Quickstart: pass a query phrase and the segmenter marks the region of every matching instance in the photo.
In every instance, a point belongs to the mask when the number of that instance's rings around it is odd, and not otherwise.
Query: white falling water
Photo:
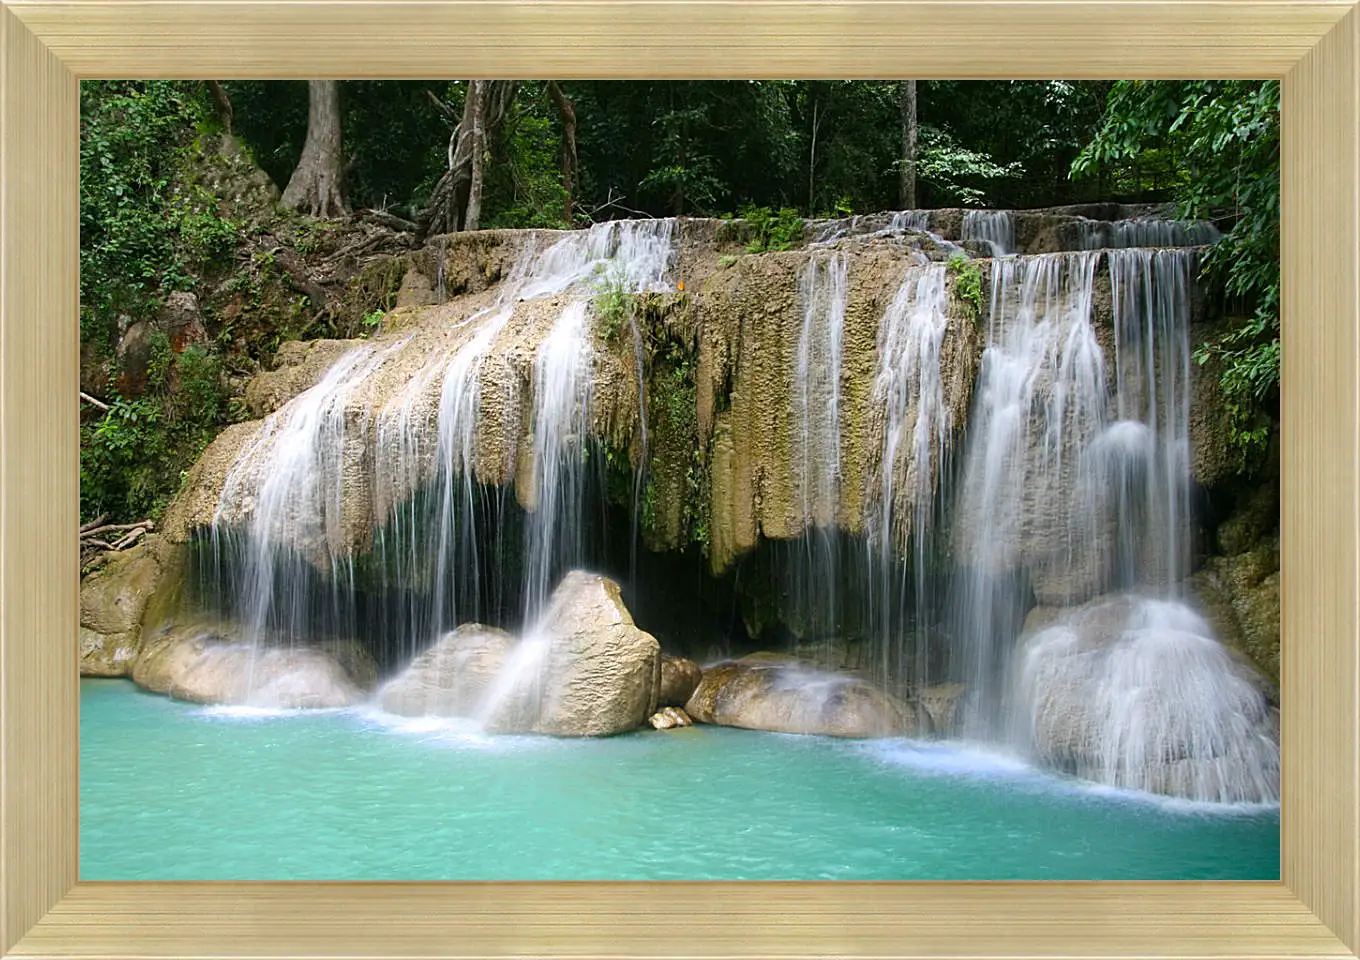
[[[1118,496],[1119,570],[1138,571],[1124,579],[1143,584],[1157,583],[1173,591],[1186,573],[1189,550],[1191,348],[1188,325],[1191,277],[1197,257],[1192,249],[1122,249],[1108,252],[1115,331],[1116,369],[1115,449],[1115,471],[1106,449],[1105,469],[1092,471],[1095,479]]]
[[[1078,241],[1082,249],[1153,247],[1175,247],[1211,244],[1220,239],[1221,234],[1213,224],[1206,222],[1188,222],[1157,218],[1137,218],[1109,222],[1086,220],[1077,221]]]
[[[381,363],[404,344],[404,340],[382,349],[366,344],[344,354],[319,382],[270,415],[251,441],[239,452],[225,480],[214,515],[213,534],[217,554],[235,539],[228,528],[245,525],[244,552],[237,599],[243,641],[257,650],[266,639],[291,645],[312,640],[306,628],[312,600],[306,588],[305,564],[330,565],[332,576],[339,578],[349,569],[343,537],[344,477],[347,444],[363,443],[369,420],[361,416],[356,424],[346,423],[350,399]],[[247,703],[254,703],[254,655],[245,693]]]
[[[799,424],[798,459],[803,521],[817,527],[829,527],[834,523],[838,501],[841,461],[840,436],[841,364],[849,260],[839,251],[828,258],[809,258],[799,280],[800,300],[803,306],[803,317],[795,361],[796,418]]]
[[[987,243],[990,247],[994,257],[1002,257],[1013,253],[1015,249],[1014,220],[1010,211],[997,211],[969,210],[964,215],[962,223],[962,237],[964,241],[975,240]]]
[[[957,559],[963,570],[956,579],[953,674],[969,687],[965,724],[975,735],[990,736],[998,730],[1000,682],[1007,667],[1009,639],[1018,633],[1026,595],[1024,569],[1060,577],[1074,569],[1089,578],[1095,532],[1081,529],[1094,515],[1075,501],[1077,453],[1100,431],[1106,412],[1103,359],[1091,318],[1096,254],[1080,253],[995,260],[988,331],[969,429],[961,489],[955,509]]]
[[[556,573],[562,565],[581,562],[580,519],[584,508],[581,469],[585,435],[589,429],[592,353],[585,301],[574,301],[567,305],[547,337],[541,343],[536,354],[534,376],[532,513],[526,534],[526,624],[543,610]]]
[[[1278,718],[1270,710],[1256,678],[1214,636],[1205,621],[1181,603],[1144,598],[1119,598],[1081,609],[1030,638],[1022,655],[1016,686],[1021,731],[1033,750],[1050,764],[1075,775],[1115,787],[1174,795],[1201,802],[1272,803],[1279,800],[1279,763]]]
[[[917,610],[928,607],[926,561],[935,495],[954,422],[954,412],[948,405],[941,371],[942,347],[948,327],[948,291],[945,265],[936,264],[920,269],[909,269],[880,323],[878,339],[878,366],[872,403],[885,414],[876,509],[868,517],[870,558],[877,571],[874,602],[881,656],[879,681],[886,682],[904,671],[907,654],[900,641],[905,634],[896,599],[906,595],[905,584],[898,582],[906,571],[896,559],[910,541],[914,550],[914,592]],[[918,626],[912,655],[918,688],[929,683],[927,667],[930,635]]]
[[[799,293],[803,316],[794,363],[794,394],[792,402],[796,433],[793,455],[798,487],[801,524],[805,531],[792,569],[792,590],[799,620],[805,633],[829,641],[839,627],[839,547],[836,527],[841,479],[841,444],[842,352],[849,262],[844,252],[825,254],[819,251],[805,263],[799,279]]]

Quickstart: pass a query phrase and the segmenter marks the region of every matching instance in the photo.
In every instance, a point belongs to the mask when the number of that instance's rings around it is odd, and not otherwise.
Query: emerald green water
[[[81,877],[86,880],[825,879],[1279,879],[1279,811],[1209,808],[1092,788],[1038,774],[1015,761],[974,751],[902,741],[855,742],[704,727],[590,740],[476,736],[445,722],[404,721],[365,711],[272,715],[188,705],[141,692],[127,681],[81,681]]]

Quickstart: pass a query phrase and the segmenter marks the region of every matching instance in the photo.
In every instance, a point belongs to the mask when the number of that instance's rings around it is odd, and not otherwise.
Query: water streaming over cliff
[[[876,488],[867,521],[869,553],[874,576],[871,586],[871,620],[879,648],[873,666],[880,682],[891,686],[895,680],[909,675],[917,689],[930,683],[930,646],[937,641],[922,618],[912,618],[911,610],[928,610],[934,605],[928,570],[934,527],[937,489],[946,464],[956,412],[948,403],[943,383],[942,348],[949,321],[946,269],[943,264],[908,269],[879,326],[878,365],[871,402],[883,413],[883,437]],[[909,554],[910,564],[899,558]]]
[[[988,244],[994,256],[999,257],[1009,255],[1015,251],[1015,237],[1013,216],[1009,211],[995,211],[969,210],[964,215],[962,223],[962,240],[976,240]]]
[[[1048,764],[1105,782],[1208,799],[1269,799],[1278,753],[1263,692],[1223,664],[1232,659],[1176,593],[1191,567],[1190,322],[1197,242],[1217,236],[1212,227],[1153,220],[1062,222],[1080,250],[1046,254],[1016,253],[1017,219],[1011,212],[955,211],[938,236],[930,210],[823,223],[796,265],[796,321],[751,361],[777,355],[789,393],[769,407],[787,419],[788,514],[773,518],[787,542],[787,622],[794,639],[832,644],[861,629],[867,654],[857,669],[901,698],[918,700],[943,687],[963,692],[955,722],[931,713],[934,731],[1011,744]],[[569,234],[531,234],[476,309],[446,320],[425,358],[379,400],[368,387],[401,353],[405,340],[355,345],[310,389],[273,414],[239,456],[222,489],[213,530],[222,589],[251,644],[308,643],[317,632],[353,637],[363,616],[396,644],[404,662],[462,622],[514,622],[530,631],[500,679],[505,697],[534,670],[533,624],[563,573],[601,556],[584,535],[593,503],[588,458],[601,426],[592,419],[605,342],[595,328],[594,298],[602,291],[671,291],[676,221],[627,221]],[[619,353],[639,390],[627,396],[635,421],[628,569],[636,573],[639,516],[651,505],[648,374],[654,332],[629,313]],[[859,249],[892,244],[893,284],[848,321]],[[986,299],[974,313],[961,307],[958,265],[940,262],[970,240],[995,254],[976,261]],[[347,483],[371,487],[371,543],[355,541]],[[758,442],[773,442],[782,427],[762,423]],[[1182,703],[1193,687],[1209,699],[1195,706]],[[1099,717],[1066,704],[1100,703]],[[872,371],[872,383],[857,384],[851,370]],[[710,496],[691,474],[690,495]],[[702,447],[688,469],[705,469]]]
[[[954,580],[952,674],[967,686],[970,708],[964,721],[974,735],[994,735],[1000,723],[1001,691],[1008,667],[1009,647],[1020,629],[1030,591],[1038,589],[1049,603],[1063,603],[1099,574],[1099,531],[1094,508],[1078,497],[1077,473],[1081,450],[1100,431],[1105,415],[1104,361],[1092,322],[1092,299],[1098,253],[1076,253],[994,261],[987,336],[955,515],[957,559],[962,568]]]
[[[802,320],[793,371],[796,475],[799,485],[801,524],[804,530],[800,560],[795,567],[795,595],[803,625],[812,635],[824,638],[834,635],[839,626],[839,546],[836,528],[840,500],[841,460],[842,361],[849,260],[842,251],[826,257],[813,256],[803,268],[799,281],[799,298],[802,308]]]
[[[408,342],[358,346],[330,368],[318,384],[273,413],[255,439],[242,449],[222,491],[213,530],[218,544],[217,587],[251,645],[310,643],[319,634],[355,634],[355,548],[340,532],[355,526],[340,515],[354,500],[343,491],[363,478],[342,476],[344,464],[371,463],[373,499],[380,510],[373,546],[382,612],[368,614],[396,632],[409,657],[451,626],[482,616],[488,603],[503,604],[502,558],[512,551],[523,556],[522,616],[536,616],[560,571],[581,560],[582,462],[590,405],[592,343],[590,303],[604,281],[631,293],[667,288],[674,220],[610,222],[545,243],[532,236],[513,263],[492,302],[451,326],[453,346],[418,369],[393,399],[378,407],[365,395],[369,379]],[[508,544],[500,521],[510,488],[486,484],[479,475],[516,476],[518,423],[505,423],[504,463],[489,463],[479,444],[485,389],[499,390],[501,412],[519,409],[518,380],[502,365],[489,372],[487,362],[528,302],[552,303],[565,294],[556,319],[541,336],[532,366],[528,488],[519,494],[528,511],[521,549]]]

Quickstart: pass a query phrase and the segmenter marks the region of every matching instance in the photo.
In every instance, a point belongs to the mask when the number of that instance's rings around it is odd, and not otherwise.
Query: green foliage
[[[966,307],[974,323],[980,322],[983,316],[984,305],[983,300],[982,274],[980,266],[965,255],[956,253],[948,260],[946,269],[953,282],[953,292]]]
[[[971,206],[984,206],[988,195],[983,186],[993,181],[1022,176],[1023,170],[1019,163],[999,164],[986,154],[963,146],[949,132],[930,126],[922,125],[917,173],[919,179],[934,187],[942,202],[955,202]]]
[[[378,309],[369,312],[364,315],[362,319],[362,324],[366,330],[375,331],[381,324],[386,314],[384,310]]]
[[[187,471],[222,425],[224,395],[220,364],[216,354],[195,344],[176,355],[164,333],[155,333],[151,339],[146,393],[134,400],[115,396],[108,412],[96,422],[81,424],[81,513],[84,520],[104,513],[113,521],[159,516],[179,488]]]
[[[742,209],[741,215],[752,232],[752,237],[747,247],[748,252],[758,253],[770,250],[781,251],[790,249],[801,244],[804,233],[804,222],[796,210],[786,207],[776,213],[765,207],[747,206]]]
[[[1232,222],[1231,228],[1200,263],[1205,280],[1220,287],[1231,306],[1244,307],[1244,315],[1219,340],[1198,346],[1196,358],[1201,365],[1215,359],[1222,363],[1221,386],[1244,467],[1256,462],[1267,446],[1269,411],[1278,398],[1280,317],[1279,260],[1279,86],[1277,81],[1121,81],[1112,87],[1102,128],[1071,167],[1075,178],[1112,168],[1117,177],[1143,176],[1149,157],[1166,168],[1160,173],[1184,218]]]
[[[217,199],[204,188],[186,186],[184,169],[192,160],[199,131],[211,126],[210,116],[199,84],[169,81],[88,81],[81,83],[81,221],[80,260],[82,340],[109,351],[118,332],[120,315],[127,318],[123,326],[152,315],[166,293],[193,288],[197,276],[224,260],[234,247],[238,225],[219,216]]]
[[[510,115],[498,133],[498,142],[493,146],[494,162],[489,166],[486,184],[487,205],[484,227],[513,227],[563,228],[571,226],[564,218],[567,196],[560,170],[560,135],[550,114],[551,106],[539,89],[543,84],[526,83]]]
[[[613,343],[624,324],[633,314],[636,298],[629,290],[625,278],[617,273],[610,272],[602,275],[595,282],[595,294],[593,306],[597,322],[596,328],[598,337],[607,343]]]

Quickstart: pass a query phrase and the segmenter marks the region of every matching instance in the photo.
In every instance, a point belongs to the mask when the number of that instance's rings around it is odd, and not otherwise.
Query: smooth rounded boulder
[[[509,655],[483,721],[489,732],[530,732],[558,736],[607,736],[639,728],[656,710],[661,678],[661,658],[658,640],[637,627],[622,600],[619,584],[607,578],[576,569],[566,574],[551,596],[546,612]]]
[[[376,697],[379,707],[385,711],[404,716],[437,716],[475,718],[482,714],[508,657],[516,642],[514,637],[506,631],[476,623],[466,623],[447,634],[412,660],[404,670],[380,689]]]
[[[686,713],[697,722],[775,732],[855,738],[891,737],[909,734],[915,728],[906,710],[885,692],[861,679],[811,668],[781,656],[757,656],[706,668],[699,685],[684,708]]]
[[[271,709],[336,708],[362,703],[376,678],[376,667],[366,652],[353,641],[332,641],[310,645],[289,646],[243,643],[233,625],[211,624],[169,625],[145,641],[130,674],[134,682],[145,689],[195,703],[250,706]]]

